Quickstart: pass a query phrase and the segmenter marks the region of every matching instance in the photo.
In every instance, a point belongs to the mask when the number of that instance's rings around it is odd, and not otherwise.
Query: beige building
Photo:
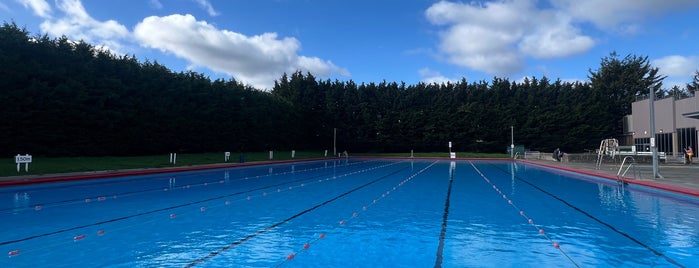
[[[691,146],[696,153],[697,149],[697,130],[699,127],[699,97],[695,95],[686,98],[677,99],[672,96],[654,101],[655,129],[656,145],[659,152],[664,152],[668,154],[681,157],[684,153],[684,148]],[[624,121],[624,143],[630,145],[635,145],[637,151],[649,151],[651,134],[650,125],[650,103],[648,99],[632,102],[632,115],[626,117]]]

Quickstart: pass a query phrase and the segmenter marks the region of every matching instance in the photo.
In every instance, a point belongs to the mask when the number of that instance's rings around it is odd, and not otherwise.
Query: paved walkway
[[[689,165],[673,162],[668,163],[658,163],[658,170],[659,178],[653,178],[653,168],[651,163],[643,163],[635,164],[626,174],[625,179],[641,182],[641,184],[646,182],[654,184],[658,184],[667,185],[672,187],[688,189],[699,192],[699,163],[694,163]],[[603,174],[607,177],[616,177],[620,167],[620,163],[603,163],[598,170],[595,162],[558,162],[551,160],[526,160],[531,162],[556,166],[568,169],[580,170],[586,173],[596,174]]]

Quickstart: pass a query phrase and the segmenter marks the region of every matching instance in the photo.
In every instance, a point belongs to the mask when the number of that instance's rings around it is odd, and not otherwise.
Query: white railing
[[[638,179],[638,172],[636,169],[636,163],[635,159],[631,156],[625,156],[621,164],[617,173],[617,178],[621,183],[625,183],[624,178],[629,170],[629,169],[633,168],[633,177],[634,179]],[[629,163],[626,167],[626,169],[624,169],[624,165],[626,164],[627,160],[627,159],[631,159]],[[624,170],[622,174],[622,169]]]

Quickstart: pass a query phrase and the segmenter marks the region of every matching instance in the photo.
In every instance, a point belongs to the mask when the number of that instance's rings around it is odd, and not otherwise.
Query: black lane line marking
[[[621,235],[643,247],[660,257],[662,257],[672,264],[673,264],[679,267],[685,267],[685,266],[676,261],[658,250],[657,250],[624,232],[598,218],[578,207],[570,203],[558,196],[549,192],[530,182],[516,175],[513,176],[520,181],[529,185],[547,195],[561,202],[567,206],[583,214],[593,220],[607,227],[613,231]],[[512,173],[492,164],[497,170],[499,170],[509,175],[512,175]]]
[[[0,212],[12,212],[23,209],[26,210],[34,209],[34,207],[40,205],[46,207],[54,207],[59,205],[75,203],[81,203],[85,200],[76,198],[74,199],[67,199],[59,201],[31,204],[23,208],[9,207],[0,209]],[[162,187],[155,188],[124,192],[107,194],[102,194],[99,196],[127,196],[151,192],[158,192],[162,191]],[[207,172],[200,174],[190,174],[180,178],[183,179],[195,177],[201,177],[209,173],[217,173],[215,172]],[[123,182],[114,183],[114,185],[125,183],[133,183],[134,180],[139,181],[144,181],[147,179],[133,179]],[[206,183],[214,183],[219,181],[218,178],[217,180],[207,181],[194,184],[192,185],[202,185]],[[232,182],[242,181],[245,177],[240,177],[229,180]],[[271,174],[264,174],[261,176],[275,176],[284,174],[286,173],[275,173]],[[157,180],[161,180],[169,179],[167,175]],[[310,170],[308,169],[296,171],[296,172],[300,173]],[[61,187],[62,190],[68,187]],[[320,177],[323,175],[318,175],[316,177]],[[182,188],[182,186],[178,186],[177,188]],[[358,162],[362,164],[366,162]]]
[[[443,256],[444,242],[446,233],[450,202],[450,196],[452,189],[454,170],[450,174],[449,184],[446,196],[445,205],[443,216],[442,226],[439,238],[439,244],[436,255],[437,255],[436,261],[434,267],[442,267]]]
[[[191,202],[154,210],[112,219],[102,221],[94,223],[82,225],[50,232],[13,240],[4,241],[0,242],[0,246],[29,240],[52,235],[80,229],[124,220],[140,216],[151,214],[168,210],[202,203],[215,200],[233,196],[245,194],[247,193],[285,185],[311,180],[315,180],[315,178],[325,176],[323,175],[313,176],[313,177],[296,180],[257,188],[216,197]]]
[[[300,212],[290,217],[276,223],[268,226],[252,234],[250,234],[245,237],[233,242],[228,245],[210,253],[206,256],[195,260],[186,265],[185,267],[192,267],[196,265],[214,257],[219,254],[224,252],[253,238],[257,236],[275,228],[287,222],[334,201],[350,194],[365,187],[375,183],[398,173],[408,168],[409,167],[404,167],[367,183],[357,187],[333,198],[327,200],[314,206]]]

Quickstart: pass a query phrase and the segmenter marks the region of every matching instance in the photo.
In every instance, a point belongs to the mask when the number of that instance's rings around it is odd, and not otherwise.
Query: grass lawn
[[[146,168],[157,168],[179,166],[187,166],[209,164],[224,163],[224,152],[217,153],[177,154],[176,164],[171,164],[169,154],[163,155],[120,157],[53,157],[49,158],[33,157],[32,162],[29,166],[29,172],[24,171],[24,164],[21,165],[21,171],[17,173],[17,166],[14,162],[14,157],[0,161],[0,177],[5,177],[23,175],[35,175],[52,174],[76,172],[105,171]],[[249,152],[242,154],[245,162],[264,161],[269,160],[269,152]],[[507,154],[458,153],[457,153],[457,157],[464,158],[508,158]],[[316,151],[296,151],[295,159],[324,158],[324,152]],[[410,157],[410,153],[368,153],[364,154],[349,155],[351,156],[389,156]],[[274,151],[274,160],[292,160],[290,151]],[[415,153],[413,157],[450,157],[447,152],[441,153]],[[241,153],[231,152],[230,162],[235,163],[240,162]]]

